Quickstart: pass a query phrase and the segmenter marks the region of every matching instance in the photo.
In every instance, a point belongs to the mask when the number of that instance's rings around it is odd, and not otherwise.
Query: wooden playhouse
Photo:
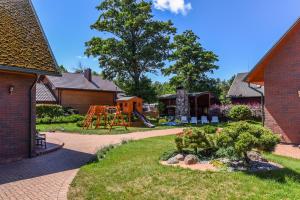
[[[127,114],[131,114],[135,111],[139,111],[137,112],[142,113],[143,111],[143,99],[135,96],[131,97],[124,97],[117,100],[117,105],[123,113]]]

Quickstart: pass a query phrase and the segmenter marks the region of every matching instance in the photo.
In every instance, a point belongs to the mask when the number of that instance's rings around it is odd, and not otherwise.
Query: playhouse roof
[[[264,72],[267,65],[271,59],[277,51],[280,48],[286,43],[289,38],[294,32],[300,28],[300,18],[298,18],[298,19],[292,26],[281,38],[265,55],[258,63],[250,72],[245,78],[244,81],[253,83],[259,85],[264,85]]]
[[[58,75],[57,64],[48,43],[36,14],[30,0],[0,0],[0,42],[1,46],[0,51],[0,69],[12,71],[16,71],[29,73],[44,74]]]
[[[130,100],[138,98],[140,99],[142,99],[136,96],[132,96],[128,97],[122,97],[116,100],[119,101],[130,101]]]

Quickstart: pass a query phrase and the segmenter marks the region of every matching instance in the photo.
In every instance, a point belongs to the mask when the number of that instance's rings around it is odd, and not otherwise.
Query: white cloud
[[[180,13],[184,15],[186,15],[192,8],[192,7],[191,3],[186,3],[185,0],[154,0],[154,5],[156,9],[163,10],[168,10],[172,12],[177,14]]]

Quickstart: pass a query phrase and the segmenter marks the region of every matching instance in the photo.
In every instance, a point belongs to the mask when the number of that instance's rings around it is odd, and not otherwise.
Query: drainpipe
[[[36,75],[36,77],[33,83],[30,88],[29,93],[29,142],[30,140],[29,145],[29,158],[33,157],[32,152],[32,130],[34,127],[32,125],[32,113],[33,115],[32,108],[32,99],[33,101],[32,94],[32,90],[36,84],[39,78],[39,75]]]
[[[251,86],[251,85],[248,81],[248,87],[259,93],[261,96],[261,105],[262,119],[262,124],[264,127],[265,123],[265,112],[264,110],[265,100],[263,92],[262,92],[256,88]]]

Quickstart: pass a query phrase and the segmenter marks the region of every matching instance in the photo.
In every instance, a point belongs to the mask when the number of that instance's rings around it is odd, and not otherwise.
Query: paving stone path
[[[67,194],[69,185],[72,181],[81,166],[90,160],[97,150],[106,145],[119,143],[123,140],[131,139],[136,140],[152,137],[170,135],[176,134],[182,131],[182,129],[171,129],[167,130],[160,130],[144,132],[139,132],[120,135],[104,135],[100,136],[96,135],[85,135],[62,133],[47,133],[47,141],[60,141],[66,144],[64,147],[58,151],[31,159],[27,159],[17,162],[0,166],[0,199],[7,200],[7,199],[26,200],[52,200],[56,199],[63,200],[67,199]]]

